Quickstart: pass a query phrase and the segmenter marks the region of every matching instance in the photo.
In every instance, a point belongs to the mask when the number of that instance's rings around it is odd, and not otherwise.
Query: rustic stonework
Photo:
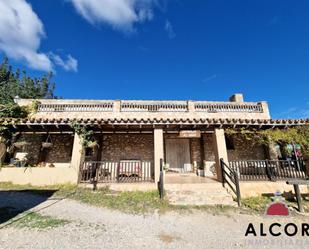
[[[97,160],[97,153],[101,152],[101,161],[140,160],[153,162],[154,158],[154,151],[153,134],[104,134],[104,135],[98,135],[96,139],[99,141],[100,136],[102,136],[102,145],[94,150],[93,156],[86,159],[88,160]],[[46,149],[45,162],[50,163],[69,163],[71,159],[73,142],[73,136],[69,134],[51,135],[53,145],[50,149]],[[264,147],[245,140],[239,137],[233,137],[234,150],[228,150],[228,156],[229,160],[253,160],[264,159],[268,157]],[[25,141],[28,143],[24,149],[16,149],[16,152],[23,151],[28,153],[29,163],[33,165],[38,164],[43,153],[41,149],[42,142],[46,140],[46,135],[27,134],[20,137],[17,141]],[[192,165],[196,165],[198,168],[202,163],[202,159],[201,155],[202,151],[200,138],[190,138],[190,152]],[[211,133],[202,134],[202,138],[204,150],[204,160],[208,162],[215,161],[215,157],[213,145],[213,137]],[[163,138],[177,138],[177,134],[165,134]]]
[[[15,152],[24,152],[28,153],[28,163],[32,165],[36,165],[38,163],[41,150],[41,146],[43,139],[43,135],[27,134],[23,134],[18,138],[17,142],[24,141],[27,143],[24,147],[25,148],[17,148],[16,147]]]
[[[72,148],[73,144],[73,139],[72,135],[63,134],[51,135],[51,139],[53,144],[51,148],[42,150],[42,142],[45,142],[46,135],[24,134],[19,137],[18,141],[24,141],[28,144],[23,148],[17,148],[14,152],[24,152],[28,153],[28,163],[32,165],[38,164],[43,157],[45,162],[50,163],[69,163],[71,159]]]
[[[102,155],[101,160],[104,161],[112,161],[116,162],[120,160],[139,160],[151,162],[153,163],[154,157],[154,147],[153,134],[108,134],[104,134],[103,137],[102,151]]]
[[[47,149],[48,153],[47,154],[46,162],[49,163],[69,163],[71,160],[73,144],[74,136],[72,135],[64,134],[62,135],[52,135],[51,138],[53,145],[50,149]]]
[[[208,133],[203,135],[204,147],[204,157],[205,161],[215,161],[214,147],[213,143],[214,143],[213,135]]]
[[[234,150],[228,150],[228,159],[231,160],[265,160],[267,157],[266,152],[264,146],[256,144],[252,141],[249,141],[239,136],[233,136]]]
[[[191,163],[198,168],[199,168],[202,163],[201,154],[201,143],[200,138],[191,138],[190,141]]]

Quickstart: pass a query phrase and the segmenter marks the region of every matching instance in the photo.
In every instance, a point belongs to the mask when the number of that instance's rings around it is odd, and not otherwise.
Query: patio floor
[[[209,177],[205,177],[197,176],[196,174],[192,173],[171,173],[169,172],[165,174],[165,183],[168,184],[190,184],[209,183],[217,183],[219,182],[215,179],[217,178]]]

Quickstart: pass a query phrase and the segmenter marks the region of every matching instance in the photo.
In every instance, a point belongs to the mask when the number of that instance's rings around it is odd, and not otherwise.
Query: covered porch
[[[285,120],[280,121],[276,120],[206,119],[193,120],[189,119],[134,119],[130,120],[116,119],[108,120],[86,119],[75,120],[63,119],[26,119],[12,124],[17,138],[15,142],[27,141],[27,147],[17,148],[13,154],[20,153],[28,153],[33,171],[57,171],[57,179],[45,182],[54,184],[67,182],[76,183],[119,183],[146,182],[158,184],[160,172],[160,161],[163,160],[166,181],[181,183],[205,183],[222,181],[222,170],[220,159],[224,160],[230,167],[236,170],[240,180],[253,180],[266,179],[270,172],[275,178],[286,176],[286,172],[290,172],[289,177],[298,178],[304,178],[308,176],[305,165],[298,162],[275,162],[270,148],[256,145],[238,138],[231,139],[225,132],[226,127],[252,127],[263,129],[274,127],[284,127],[304,122],[302,120],[290,122]],[[97,145],[83,148],[80,137],[72,127],[72,122],[77,122],[80,126],[90,127]],[[70,171],[70,178],[65,177],[61,178],[61,171],[65,172]],[[48,138],[52,144],[49,148],[44,146]],[[10,177],[1,177],[0,171],[0,180],[10,180]],[[14,169],[9,167],[3,171]],[[28,177],[30,182],[32,177]]]

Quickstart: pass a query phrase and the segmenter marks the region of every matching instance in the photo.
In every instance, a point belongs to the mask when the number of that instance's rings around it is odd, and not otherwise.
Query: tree
[[[23,117],[27,114],[25,110],[14,103],[14,97],[18,96],[22,98],[29,98],[33,99],[44,98],[54,98],[55,82],[54,84],[51,80],[53,76],[51,72],[41,77],[31,77],[27,75],[26,71],[20,71],[20,69],[13,70],[9,63],[8,59],[6,57],[0,65],[0,117]]]

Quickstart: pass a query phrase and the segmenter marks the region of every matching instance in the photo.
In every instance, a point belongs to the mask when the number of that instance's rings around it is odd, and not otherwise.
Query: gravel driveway
[[[17,205],[16,198],[22,199],[25,207],[30,202],[36,201],[41,203],[31,209],[35,210],[44,209],[38,212],[44,215],[70,220],[68,224],[58,227],[45,230],[18,228],[11,226],[7,226],[0,229],[0,248],[71,248],[164,248],[279,248],[297,248],[309,248],[309,240],[305,238],[284,236],[275,238],[270,236],[256,239],[252,238],[246,238],[244,234],[249,222],[254,223],[257,227],[261,222],[269,224],[275,221],[271,219],[257,216],[234,213],[216,215],[203,211],[185,212],[177,213],[171,212],[164,214],[134,215],[86,205],[69,199],[59,200],[52,199],[42,200],[35,200],[38,196],[27,193],[16,193],[16,197],[10,194],[10,198],[0,200],[0,207],[9,206],[13,207]],[[309,221],[308,217],[280,219],[281,223],[293,222],[298,223]]]

